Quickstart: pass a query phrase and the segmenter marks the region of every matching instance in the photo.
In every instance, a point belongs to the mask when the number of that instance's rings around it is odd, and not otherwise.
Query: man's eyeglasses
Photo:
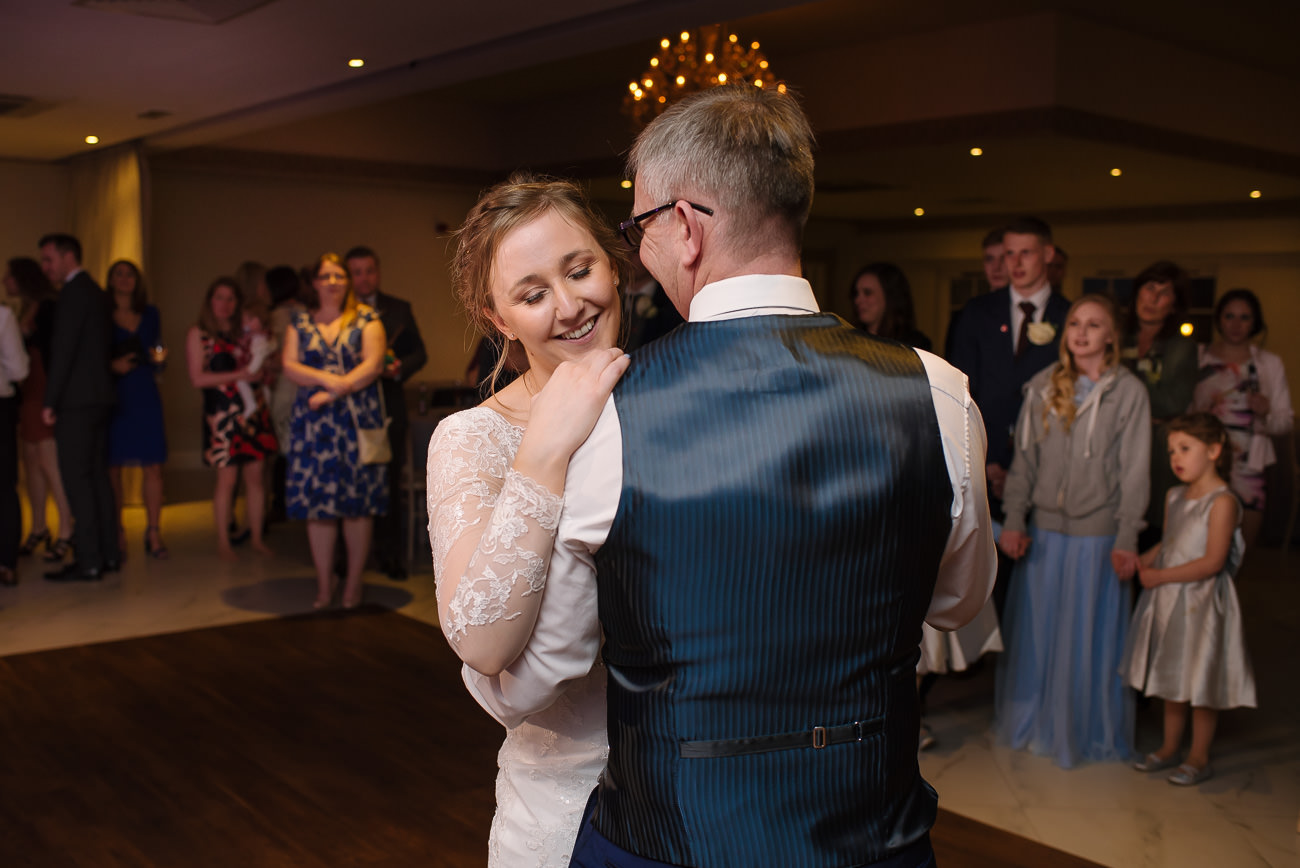
[[[619,224],[618,229],[627,244],[634,249],[639,248],[646,232],[640,224],[663,211],[673,208],[679,200],[674,201],[657,207],[623,221]],[[706,215],[713,216],[713,209],[688,201],[687,203],[693,209]]]

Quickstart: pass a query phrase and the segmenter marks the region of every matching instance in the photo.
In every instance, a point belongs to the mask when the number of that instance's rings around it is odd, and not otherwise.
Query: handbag
[[[382,384],[375,383],[379,396],[380,409],[383,420],[381,427],[365,428],[360,424],[351,394],[348,395],[348,404],[357,434],[359,455],[362,464],[389,464],[392,459],[392,451],[388,435],[388,429],[392,420],[387,414],[384,402]]]

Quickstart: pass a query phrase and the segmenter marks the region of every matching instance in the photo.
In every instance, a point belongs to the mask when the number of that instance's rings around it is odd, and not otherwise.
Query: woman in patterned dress
[[[229,561],[235,558],[229,534],[234,488],[242,473],[253,549],[263,554],[272,554],[262,540],[264,522],[263,463],[277,448],[267,407],[259,397],[257,409],[245,420],[244,407],[235,384],[256,379],[258,375],[248,372],[249,350],[243,331],[242,293],[236,280],[224,276],[214,281],[207,290],[197,324],[190,328],[186,340],[187,364],[191,383],[204,392],[204,463],[217,470],[213,504],[219,556]]]
[[[377,379],[382,371],[387,338],[377,313],[356,300],[347,271],[337,253],[327,253],[319,257],[311,273],[315,302],[311,309],[296,312],[283,339],[283,376],[299,386],[290,423],[289,469],[286,484],[286,506],[289,519],[305,520],[318,584],[315,609],[330,605],[338,579],[333,574],[334,553],[340,523],[347,551],[347,573],[342,596],[343,608],[356,608],[363,595],[362,574],[369,551],[374,517],[388,509],[387,465],[362,463],[357,428],[382,428],[385,421]]]
[[[1289,389],[1281,358],[1259,346],[1267,332],[1259,300],[1249,289],[1233,289],[1224,294],[1216,304],[1214,322],[1218,338],[1210,345],[1201,347],[1199,377],[1194,393],[1192,410],[1213,413],[1227,428],[1234,457],[1229,485],[1243,505],[1242,531],[1247,552],[1253,547],[1261,529],[1266,496],[1264,469],[1278,460],[1272,437],[1292,430],[1293,414]]]

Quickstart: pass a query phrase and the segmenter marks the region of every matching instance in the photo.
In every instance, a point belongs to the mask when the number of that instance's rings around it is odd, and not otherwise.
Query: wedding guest
[[[307,534],[319,586],[314,608],[324,608],[332,603],[337,583],[333,568],[340,523],[346,550],[346,575],[341,601],[344,608],[356,608],[363,598],[362,576],[371,543],[373,519],[388,509],[387,462],[367,462],[362,453],[362,429],[382,432],[385,426],[377,380],[383,371],[387,339],[376,311],[358,302],[342,259],[335,253],[320,256],[311,272],[315,303],[296,315],[285,335],[283,354],[284,375],[299,386],[292,417],[286,497],[289,518],[307,521]]]
[[[1128,620],[1130,594],[1126,585],[1138,568],[1137,538],[1146,506],[1150,442],[1148,398],[1142,384],[1119,363],[1115,306],[1102,295],[1085,295],[1070,306],[1057,362],[1030,379],[1017,425],[1015,457],[1003,493],[1007,519],[997,545],[1017,563],[1002,622],[1007,648],[998,665],[995,700],[995,732],[999,743],[1049,757],[1065,769],[1084,762],[1129,759],[1133,741],[1133,700],[1119,674]]]
[[[1136,292],[1126,320],[1123,361],[1146,385],[1151,409],[1151,455],[1165,456],[1166,447],[1163,423],[1186,412],[1191,402],[1196,380],[1197,354],[1195,341],[1179,333],[1190,289],[1190,274],[1173,262],[1160,260],[1140,272],[1132,283]],[[1167,460],[1152,460],[1150,464],[1150,494],[1141,541],[1143,551],[1158,542],[1164,525],[1163,517],[1167,491],[1178,482]]]
[[[1057,359],[1062,327],[1070,302],[1051,288],[1046,269],[1054,255],[1051,228],[1042,220],[1026,216],[1005,227],[1001,239],[1008,286],[971,299],[963,308],[960,320],[954,324],[949,360],[967,375],[971,393],[982,413],[988,440],[986,472],[991,510],[995,521],[1001,521],[1003,489],[1014,453],[1012,433],[1024,398],[1023,386],[1028,380]],[[993,595],[997,612],[1001,616],[1013,576],[1010,560],[1000,551],[998,576]]]
[[[160,529],[163,494],[162,466],[166,462],[167,452],[162,403],[156,377],[166,352],[162,345],[160,314],[157,307],[148,303],[147,287],[139,266],[128,260],[120,260],[110,265],[106,282],[113,300],[114,343],[112,369],[115,375],[117,400],[109,431],[109,467],[120,520],[123,500],[122,471],[123,466],[140,466],[142,473],[142,492],[147,522],[143,547],[147,555],[161,559],[168,558],[168,551],[162,540]],[[125,558],[126,539],[120,538],[119,546]]]
[[[68,555],[73,528],[73,518],[62,484],[53,427],[43,422],[42,413],[46,380],[46,365],[49,358],[56,300],[55,289],[34,259],[20,257],[9,260],[3,283],[8,294],[19,299],[18,321],[25,339],[25,346],[29,359],[29,374],[21,389],[18,427],[23,467],[32,519],[31,529],[18,551],[20,557],[31,555],[43,544],[47,561],[60,562]],[[47,498],[54,501],[59,521],[58,535],[51,535],[47,524]]]
[[[379,256],[370,247],[358,246],[347,251],[344,259],[358,302],[372,309],[381,321],[386,337],[386,356],[379,383],[383,396],[384,410],[390,420],[388,434],[392,458],[388,465],[389,498],[387,511],[374,519],[374,541],[379,568],[391,579],[404,580],[407,576],[406,549],[406,510],[414,506],[403,502],[404,492],[401,483],[405,464],[408,438],[408,417],[403,386],[427,364],[427,353],[410,302],[382,290]]]
[[[230,561],[236,557],[231,546],[230,529],[235,486],[241,476],[245,487],[246,505],[253,549],[265,554],[272,554],[263,541],[264,516],[263,461],[278,448],[264,401],[249,419],[242,417],[243,404],[235,384],[257,377],[247,369],[250,355],[243,333],[242,289],[233,278],[223,277],[212,282],[205,295],[197,323],[188,330],[186,346],[187,363],[191,384],[204,392],[204,463],[217,470],[213,503],[218,555]]]
[[[1258,539],[1267,495],[1263,470],[1278,460],[1271,437],[1293,430],[1293,414],[1289,388],[1281,358],[1259,346],[1268,334],[1259,299],[1248,289],[1233,289],[1224,294],[1216,304],[1214,321],[1217,338],[1199,352],[1199,381],[1194,388],[1192,409],[1212,413],[1226,426],[1232,447],[1233,459],[1229,483],[1244,507],[1242,530],[1247,551]]]
[[[865,266],[856,274],[850,285],[850,298],[854,305],[859,327],[867,333],[896,340],[927,351],[931,349],[931,340],[916,328],[914,308],[909,281],[902,270],[891,262],[876,262]]]
[[[28,378],[29,363],[22,335],[13,312],[6,306],[0,304],[0,585],[11,586],[18,582],[16,569],[21,531],[21,512],[17,488],[17,433],[19,400],[17,396],[17,385]]]
[[[57,232],[40,238],[41,267],[51,282],[62,284],[55,316],[42,417],[46,424],[54,425],[61,474],[75,519],[73,539],[73,560],[44,575],[50,581],[100,581],[104,575],[121,570],[121,553],[118,548],[118,518],[108,466],[108,432],[115,395],[110,367],[112,335],[111,307],[107,295],[81,266],[82,248],[78,238]]]

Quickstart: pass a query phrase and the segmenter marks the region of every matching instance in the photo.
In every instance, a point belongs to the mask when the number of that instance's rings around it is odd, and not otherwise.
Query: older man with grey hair
[[[917,765],[918,710],[914,679],[922,621],[950,630],[974,617],[992,590],[994,552],[983,482],[984,428],[960,373],[933,355],[861,334],[835,315],[822,314],[800,267],[800,243],[813,196],[813,134],[793,96],[751,87],[721,87],[682,101],[646,128],[631,152],[636,214],[620,227],[688,323],[636,353],[594,431],[572,460],[548,589],[595,581],[608,678],[609,760],[574,852],[574,866],[919,866],[929,864],[936,798]],[[570,621],[558,632],[539,621],[535,641],[504,675],[477,695],[503,718],[545,706],[566,680],[586,673],[595,662],[597,626]]]

